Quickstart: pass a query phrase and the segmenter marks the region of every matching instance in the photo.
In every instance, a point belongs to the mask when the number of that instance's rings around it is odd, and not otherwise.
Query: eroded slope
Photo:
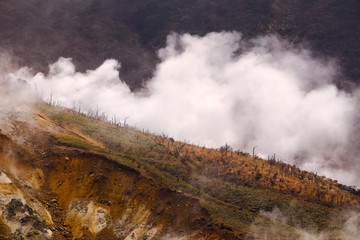
[[[137,131],[127,127],[107,123],[41,104],[25,119],[13,118],[2,124],[0,138],[0,190],[1,212],[0,231],[4,239],[15,239],[21,236],[27,239],[216,239],[260,239],[265,237],[281,239],[300,239],[308,228],[316,232],[326,232],[326,239],[341,239],[347,219],[340,213],[343,207],[358,207],[360,198],[334,181],[273,160],[266,161],[226,148],[208,149],[175,141],[171,138]],[[276,211],[290,216],[278,218],[273,216]]]

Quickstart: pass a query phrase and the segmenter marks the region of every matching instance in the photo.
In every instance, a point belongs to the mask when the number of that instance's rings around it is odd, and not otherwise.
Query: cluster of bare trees
[[[128,121],[129,117],[127,115],[123,120],[119,120],[116,116],[111,117],[111,118],[104,112],[100,112],[98,107],[97,105],[96,109],[90,108],[86,109],[88,110],[84,110],[78,105],[74,104],[72,108],[66,107],[62,102],[54,100],[53,95],[51,92],[49,99],[45,102],[47,105],[56,107],[68,112],[71,112],[79,116],[87,117],[88,118],[105,122],[109,123],[116,126],[116,127],[120,127],[131,128],[136,129],[136,126],[129,126]]]

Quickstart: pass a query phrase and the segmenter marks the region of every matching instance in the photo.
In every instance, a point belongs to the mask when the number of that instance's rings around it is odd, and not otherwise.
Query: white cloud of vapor
[[[9,127],[9,119],[23,119],[27,118],[34,103],[40,99],[30,91],[26,85],[26,83],[10,77],[9,74],[11,71],[15,71],[17,69],[16,65],[9,59],[12,59],[9,54],[5,53],[0,53],[0,114],[0,129],[5,132]]]
[[[360,229],[360,213],[358,209],[349,210],[343,210],[339,216],[336,216],[341,219],[342,225],[338,231],[332,232],[322,232],[315,229],[303,228],[298,224],[293,223],[294,220],[292,216],[281,211],[276,207],[272,211],[268,212],[264,211],[260,211],[261,216],[256,218],[251,225],[249,229],[249,234],[244,239],[271,239],[275,236],[280,236],[284,239],[293,239],[295,238],[301,240],[320,240],[339,239],[354,240],[359,239]],[[289,228],[287,231],[284,231],[286,224],[295,225],[296,231],[289,232]],[[269,218],[271,224],[265,223],[265,219],[263,217]]]
[[[12,73],[11,78],[25,80],[35,88],[47,99],[52,94],[54,98],[68,107],[79,106],[83,108],[98,108],[110,117],[116,115],[119,120],[128,115],[130,123],[158,133],[164,132],[180,140],[186,139],[194,143],[215,147],[228,143],[234,147],[247,151],[256,145],[260,155],[276,153],[283,161],[294,163],[306,169],[338,179],[347,184],[357,185],[356,170],[360,169],[353,156],[360,155],[350,155],[357,146],[352,145],[356,128],[352,125],[357,117],[357,101],[353,94],[345,93],[332,84],[337,71],[334,63],[312,58],[308,50],[296,47],[273,36],[266,36],[247,41],[242,39],[240,34],[235,32],[208,33],[205,37],[172,34],[168,36],[167,46],[159,51],[161,62],[157,67],[154,77],[149,81],[145,89],[137,93],[131,92],[126,84],[119,80],[120,63],[112,59],[105,61],[99,68],[82,73],[76,72],[71,59],[61,58],[51,66],[48,74],[38,73],[32,76],[28,69],[24,68]]]

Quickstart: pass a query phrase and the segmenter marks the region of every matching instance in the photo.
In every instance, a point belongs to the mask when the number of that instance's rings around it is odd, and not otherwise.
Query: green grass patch
[[[246,210],[240,210],[235,208],[231,208],[225,205],[215,203],[211,201],[201,201],[202,206],[207,210],[211,217],[214,222],[215,223],[220,225],[223,224],[223,227],[230,228],[240,233],[244,233],[248,232],[249,225],[255,218],[257,215]]]
[[[221,201],[237,207],[239,209],[244,209],[250,212],[257,214],[261,211],[270,212],[275,208],[278,208],[284,215],[287,219],[287,224],[293,226],[298,226],[302,228],[310,228],[319,231],[336,231],[340,229],[342,225],[338,210],[319,204],[305,201],[301,199],[295,199],[293,196],[274,192],[269,190],[252,188],[243,186],[221,181],[220,179],[212,178],[200,177],[192,184],[196,187],[201,189],[210,196]]]

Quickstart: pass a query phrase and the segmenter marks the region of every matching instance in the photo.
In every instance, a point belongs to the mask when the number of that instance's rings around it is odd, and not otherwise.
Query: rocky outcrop
[[[171,236],[180,239],[223,239],[230,234],[208,224],[209,216],[201,206],[198,200],[168,189],[155,181],[142,176],[138,172],[120,165],[98,155],[64,148],[47,149],[48,154],[39,156],[27,151],[27,146],[22,146],[15,142],[5,135],[1,135],[0,159],[2,163],[0,175],[0,225],[4,239],[131,239],[167,239]],[[39,177],[33,177],[35,171]]]

